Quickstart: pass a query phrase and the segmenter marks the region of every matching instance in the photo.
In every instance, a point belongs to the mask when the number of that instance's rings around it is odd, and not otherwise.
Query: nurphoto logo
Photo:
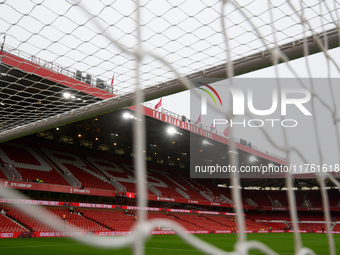
[[[268,117],[279,110],[281,116],[287,116],[288,114],[287,106],[292,106],[294,111],[299,110],[304,116],[312,116],[311,112],[304,106],[311,100],[311,92],[304,88],[281,88],[280,90],[276,88],[272,88],[271,93],[271,98],[263,98],[263,95],[256,100],[264,100],[272,102],[269,108],[263,109],[258,109],[254,106],[255,96],[252,88],[247,89],[246,95],[240,88],[236,87],[225,86],[219,90],[223,90],[224,95],[226,91],[230,93],[232,100],[232,112],[234,116],[244,116],[247,110],[253,115],[258,116],[262,118],[245,119],[236,121],[219,118],[213,118],[213,129],[218,125],[228,125],[232,127],[236,125],[246,127],[246,126],[255,128],[267,125],[270,127],[274,127],[279,124],[283,127],[295,127],[298,125],[298,121],[293,118],[286,118],[282,119],[278,118],[263,118],[265,116]],[[223,107],[221,96],[222,92],[218,93],[211,85],[199,82],[197,83],[203,85],[200,89],[210,96],[216,107]],[[208,115],[207,99],[205,94],[202,94],[201,99],[201,115]],[[220,104],[218,106],[215,96],[219,100]]]

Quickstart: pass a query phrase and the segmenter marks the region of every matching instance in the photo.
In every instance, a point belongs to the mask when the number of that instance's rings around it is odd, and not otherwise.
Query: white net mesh
[[[298,55],[306,57],[305,66],[301,67],[307,72],[307,77],[312,77],[308,55],[317,51],[323,52],[328,76],[340,70],[336,59],[328,47],[338,47],[339,11],[340,6],[337,1],[193,1],[140,1],[136,3],[131,1],[44,1],[2,1],[1,31],[4,36],[2,49],[0,139],[2,141],[92,116],[132,104],[139,105],[146,95],[148,99],[182,90],[184,85],[189,88],[188,80],[195,77],[204,77],[211,72],[211,78],[221,79],[234,76],[239,64],[246,63],[253,65],[246,70],[260,69],[251,61],[266,58],[273,64],[284,62],[293,75],[299,77],[300,73],[291,66],[289,53],[300,47]],[[146,211],[141,211],[138,219],[139,227],[131,236],[115,238],[82,238],[78,240],[91,245],[111,247],[134,246],[134,254],[144,254],[143,245],[149,234],[149,229],[160,225],[174,229],[187,242],[208,254],[248,254],[248,249],[256,249],[268,254],[277,254],[262,243],[246,240],[240,191],[234,188],[233,195],[239,232],[235,251],[228,253],[201,241],[194,236],[184,235],[183,228],[174,222],[155,220],[145,223]],[[138,207],[147,206],[145,184],[145,165],[143,151],[145,147],[145,136],[143,116],[137,108],[138,120],[134,128],[134,147],[136,176],[138,181]],[[315,254],[311,250],[304,248],[299,233],[295,232],[295,254]],[[291,216],[295,230],[298,229],[293,190],[288,191]],[[326,193],[323,185],[325,176],[320,176],[326,221],[330,222]],[[21,197],[12,191],[1,188],[1,197]],[[331,255],[336,254],[331,231],[327,231]],[[336,107],[330,103],[329,109],[334,115],[334,126],[338,122]],[[235,188],[241,183],[237,175],[231,179]],[[286,145],[280,148],[288,155],[292,149]],[[270,76],[281,77],[276,68]],[[37,208],[27,212],[35,218]],[[287,186],[291,187],[291,177],[287,175]],[[47,224],[54,222],[47,217],[42,219]],[[235,165],[238,158],[235,154],[232,161]],[[328,35],[332,35],[333,43],[328,40]],[[224,75],[213,77],[216,72]],[[279,47],[288,43],[288,47]],[[326,176],[336,182],[332,176]],[[275,141],[268,139],[275,145]]]

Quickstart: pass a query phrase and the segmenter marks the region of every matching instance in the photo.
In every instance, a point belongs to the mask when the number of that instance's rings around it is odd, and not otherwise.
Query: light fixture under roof
[[[249,161],[251,162],[260,161],[253,155],[249,157]]]
[[[227,152],[229,153],[236,154],[240,154],[236,151],[234,151],[230,150],[230,151]]]
[[[63,95],[64,98],[67,99],[71,98],[71,94],[68,92],[64,92]]]
[[[175,134],[177,132],[175,128],[173,127],[168,127],[167,129],[167,133],[171,135]]]

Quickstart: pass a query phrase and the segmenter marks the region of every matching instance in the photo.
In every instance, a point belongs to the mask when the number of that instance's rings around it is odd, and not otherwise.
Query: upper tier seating
[[[130,161],[120,158],[113,158],[112,156],[85,151],[78,149],[43,143],[41,146],[30,146],[27,141],[22,143],[16,142],[8,142],[0,144],[0,161],[4,163],[8,163],[14,166],[22,176],[24,180],[28,178],[32,181],[37,178],[42,179],[44,183],[64,185],[71,185],[62,177],[67,175],[79,181],[79,185],[85,188],[92,188],[109,190],[114,191],[123,191],[136,192],[136,181],[134,175],[134,169]],[[216,187],[211,180],[193,180],[188,177],[188,172],[181,170],[158,166],[148,166],[148,185],[147,194],[177,198],[185,198],[193,200],[210,201],[221,203],[225,202],[232,203],[230,189]],[[242,189],[243,204],[249,206],[248,201],[251,205],[251,200],[256,203],[257,208],[272,207],[288,207],[287,191],[278,191],[248,190]],[[313,207],[322,207],[320,191],[301,191],[295,191],[297,207],[306,206],[301,204],[308,199]],[[331,206],[338,206],[340,196],[336,190],[328,190],[328,195]],[[0,178],[6,178],[2,171],[0,171]],[[290,220],[287,217],[283,220]]]
[[[255,202],[258,206],[272,206],[272,204],[270,200],[267,192],[260,191],[256,190],[243,190],[242,195],[243,198],[245,199],[249,198]]]
[[[108,178],[103,175],[99,170],[93,168],[86,162],[79,157],[75,155],[69,153],[53,150],[43,149],[43,151],[49,158],[55,164],[64,172],[71,172],[75,178],[79,180],[82,186],[88,188],[92,188],[112,190],[117,190],[111,183],[110,185]]]
[[[45,183],[57,184],[62,185],[70,185],[50,164],[46,162],[40,154],[35,150],[27,146],[19,144],[10,143],[0,144],[0,157],[3,162],[10,164],[19,172],[24,180],[31,179],[29,180],[33,181],[37,178],[41,180]]]

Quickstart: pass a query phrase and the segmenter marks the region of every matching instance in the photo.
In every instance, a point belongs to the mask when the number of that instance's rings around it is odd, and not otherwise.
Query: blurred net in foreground
[[[100,114],[133,104],[138,105],[146,100],[173,93],[189,88],[189,81],[207,77],[216,81],[283,62],[290,72],[298,78],[302,71],[308,77],[312,78],[310,55],[320,51],[329,77],[335,70],[339,76],[339,66],[330,49],[338,46],[339,14],[339,5],[337,1],[254,1],[215,1],[211,2],[183,1],[173,5],[166,1],[141,1],[137,3],[124,1],[105,2],[101,1],[72,1],[59,3],[50,1],[33,2],[4,1],[1,6],[3,14],[0,22],[4,38],[1,53],[1,92],[0,140],[4,141],[42,130]],[[177,230],[183,239],[208,254],[218,254],[223,252],[193,237],[181,234],[181,227],[172,222],[152,221],[144,223],[147,213],[141,210],[138,220],[140,226],[132,236],[110,239],[87,238],[82,240],[92,245],[117,247],[125,245],[132,245],[136,254],[143,254],[143,243],[148,236],[150,227],[161,225]],[[145,165],[143,151],[145,147],[145,137],[143,116],[137,106],[137,118],[143,120],[135,122],[134,135],[135,172],[138,183],[138,206],[145,207]],[[268,254],[276,254],[261,243],[246,241],[240,191],[235,188],[233,194],[239,232],[234,254],[247,254],[250,248],[259,249]],[[293,189],[291,189],[291,175],[286,175],[291,217],[295,223],[295,254],[314,254],[303,246],[298,230]],[[312,103],[320,99],[332,116],[336,128],[338,119],[334,93],[331,102],[323,102],[311,87]],[[330,221],[327,198],[324,187],[324,176],[319,176],[326,222]],[[303,56],[299,70],[292,67],[289,61]],[[328,231],[330,254],[336,254],[332,234]],[[285,144],[279,148],[287,155],[293,151],[299,153],[296,149]],[[238,187],[240,180],[236,173],[232,178],[233,187]],[[273,68],[271,76],[280,77],[279,68]],[[14,197],[8,190],[2,189],[1,196]],[[231,157],[231,164],[237,164],[237,154]],[[339,144],[338,128],[333,135]],[[46,223],[54,222],[47,217],[42,219]],[[334,84],[325,84],[331,91]],[[32,208],[31,216],[38,215]],[[326,176],[335,182],[333,176]],[[231,148],[236,146],[231,141]]]

